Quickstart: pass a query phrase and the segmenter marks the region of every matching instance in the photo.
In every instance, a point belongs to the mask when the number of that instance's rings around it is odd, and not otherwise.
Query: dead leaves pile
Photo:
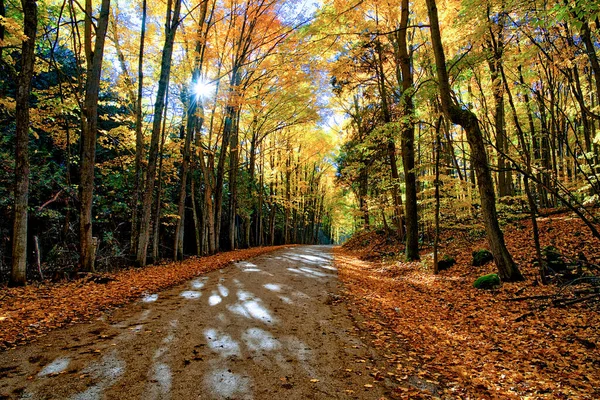
[[[139,299],[142,295],[160,291],[204,273],[225,267],[229,263],[247,259],[282,248],[287,246],[273,246],[248,249],[222,253],[207,257],[198,258],[194,257],[181,262],[159,265],[138,269],[130,269],[106,276],[105,283],[97,283],[91,280],[82,280],[59,283],[46,283],[17,288],[1,288],[0,293],[0,349],[5,349],[30,341],[52,329],[74,323],[83,322],[99,316],[102,312]]]
[[[437,276],[431,275],[429,249],[422,254],[423,262],[364,262],[362,252],[336,248],[335,258],[350,301],[354,302],[367,317],[365,325],[373,334],[375,343],[384,353],[391,367],[395,366],[399,380],[398,397],[403,398],[425,398],[435,395],[445,398],[502,399],[544,398],[559,399],[600,399],[600,312],[598,302],[577,304],[564,308],[552,307],[548,300],[507,301],[516,297],[545,296],[557,293],[557,285],[537,286],[532,237],[529,226],[525,221],[505,230],[506,240],[510,250],[527,278],[525,282],[504,285],[497,291],[481,291],[473,288],[472,283],[477,277],[494,271],[493,263],[482,267],[470,267],[471,251],[486,247],[485,241],[474,242],[453,233],[441,253],[455,256],[458,264]],[[598,262],[600,243],[589,235],[579,221],[566,216],[539,220],[542,245],[553,245],[565,253],[575,255],[582,250],[591,262]]]

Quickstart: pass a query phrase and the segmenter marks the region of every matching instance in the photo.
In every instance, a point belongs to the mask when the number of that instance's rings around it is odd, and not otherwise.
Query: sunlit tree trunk
[[[452,101],[451,93],[444,52],[441,39],[437,9],[435,0],[426,0],[430,24],[431,39],[436,62],[439,88],[443,111],[450,119],[454,123],[462,126],[465,130],[471,150],[471,159],[477,178],[482,207],[482,212],[486,229],[487,239],[494,257],[501,279],[505,281],[516,281],[524,279],[505,245],[503,234],[499,225],[495,202],[494,184],[491,176],[482,135],[477,118],[471,111],[462,108]]]
[[[15,183],[12,242],[12,266],[10,280],[12,286],[26,285],[27,249],[27,229],[28,213],[29,179],[30,168],[28,144],[29,140],[29,125],[30,121],[29,112],[29,98],[31,93],[35,56],[35,43],[37,27],[37,6],[36,1],[28,0],[21,0],[24,16],[24,33],[27,37],[22,43],[21,70],[18,76],[16,99],[15,163]],[[2,5],[2,15],[4,15],[4,3]]]
[[[86,78],[81,140],[81,161],[79,194],[80,206],[80,225],[79,230],[80,252],[80,266],[83,271],[94,271],[94,263],[95,247],[92,236],[92,211],[97,134],[98,118],[98,101],[105,40],[109,18],[110,0],[103,0],[99,16],[96,23],[95,41],[92,45],[92,0],[86,0],[85,7],[86,11],[84,40],[87,65],[87,73]]]

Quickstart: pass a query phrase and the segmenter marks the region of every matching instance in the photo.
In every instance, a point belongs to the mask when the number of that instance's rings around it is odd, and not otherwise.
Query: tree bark
[[[27,37],[22,43],[21,70],[18,76],[16,99],[15,163],[15,183],[12,246],[12,266],[10,280],[11,286],[20,286],[26,284],[27,251],[27,234],[29,183],[30,166],[28,145],[29,139],[29,98],[31,93],[35,56],[35,42],[37,27],[37,5],[35,0],[21,0],[24,14],[24,33]]]
[[[166,100],[165,95],[166,90],[170,76],[173,48],[176,31],[180,22],[179,18],[180,12],[181,0],[175,0],[174,11],[169,6],[167,10],[166,27],[166,34],[161,61],[161,69],[155,105],[151,141],[149,153],[148,166],[142,208],[140,224],[140,231],[136,259],[137,266],[145,266],[148,246],[150,237],[151,217],[151,208],[155,182],[158,153],[158,148],[161,130],[162,115]],[[171,6],[171,0],[168,5]]]
[[[414,108],[412,93],[414,88],[410,54],[408,49],[407,36],[407,32],[409,13],[409,0],[402,0],[400,28],[398,32],[398,43],[399,59],[402,74],[403,104],[404,115],[407,122],[403,126],[401,135],[401,139],[403,166],[405,175],[406,197],[405,205],[406,227],[406,246],[405,253],[406,259],[410,261],[419,259],[418,226],[417,191],[416,175],[414,171],[415,166],[414,145],[414,124],[413,120]]]
[[[443,110],[452,122],[461,126],[465,129],[466,134],[471,150],[471,162],[476,173],[481,202],[482,212],[484,220],[488,242],[498,269],[499,275],[503,281],[518,281],[524,279],[505,245],[503,234],[500,228],[496,211],[494,185],[489,167],[482,135],[477,117],[470,111],[452,102],[451,92],[439,25],[437,9],[435,0],[426,0],[430,24],[431,39],[436,62],[440,95]]]
[[[138,62],[138,78],[137,97],[135,113],[136,148],[135,163],[135,167],[134,190],[132,202],[131,234],[131,238],[130,242],[131,246],[131,254],[136,253],[139,235],[139,202],[142,189],[143,175],[142,167],[144,144],[142,126],[142,107],[143,85],[144,76],[143,69],[143,64],[145,41],[147,6],[147,0],[143,0],[142,7],[141,33],[140,40]]]
[[[103,0],[97,24],[94,47],[92,52],[92,0],[86,0],[85,35],[84,39],[87,64],[87,74],[86,78],[81,141],[80,199],[80,225],[79,229],[80,243],[80,266],[83,271],[94,271],[94,250],[92,234],[92,212],[94,180],[98,117],[98,101],[103,58],[104,46],[109,19],[110,0]]]
[[[190,161],[191,144],[194,127],[194,118],[192,118],[188,115],[187,129],[181,126],[181,134],[185,135],[183,151],[182,152],[182,161],[180,187],[178,201],[178,218],[176,223],[174,249],[173,260],[183,260],[184,227],[185,219],[185,203],[187,195],[187,184]],[[190,112],[195,113],[195,106]]]

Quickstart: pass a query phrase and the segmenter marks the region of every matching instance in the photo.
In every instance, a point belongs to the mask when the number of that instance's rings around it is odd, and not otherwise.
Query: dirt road
[[[0,353],[0,399],[176,399],[378,399],[386,395],[386,382],[376,382],[374,378],[378,356],[361,337],[344,304],[339,301],[340,286],[328,247],[304,246],[283,250],[231,265],[160,293],[150,293],[138,302],[106,315],[94,322],[56,331],[29,345]]]

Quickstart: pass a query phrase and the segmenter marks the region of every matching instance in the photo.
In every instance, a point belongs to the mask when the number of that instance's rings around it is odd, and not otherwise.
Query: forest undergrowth
[[[193,257],[180,262],[171,262],[140,268],[133,268],[112,273],[91,274],[79,279],[59,282],[43,281],[23,287],[11,288],[3,288],[0,298],[0,350],[11,348],[21,344],[25,344],[54,329],[71,324],[86,322],[98,317],[101,313],[140,299],[142,296],[152,294],[183,282],[199,275],[222,268],[233,262],[251,258],[289,246],[261,247],[225,252],[205,257]]]
[[[598,290],[584,283],[569,285],[555,281],[548,285],[540,285],[530,221],[524,220],[512,223],[504,229],[508,247],[526,277],[524,282],[505,284],[491,291],[474,289],[473,282],[480,276],[495,272],[493,262],[480,267],[471,266],[472,252],[486,247],[485,239],[475,240],[468,231],[447,229],[442,232],[440,256],[447,255],[456,258],[457,264],[435,276],[432,272],[432,247],[422,248],[420,262],[402,262],[392,255],[401,251],[395,241],[381,231],[361,232],[335,251],[335,259],[348,301],[356,305],[364,318],[364,324],[373,335],[373,342],[383,353],[399,385],[397,392],[400,398],[541,399],[600,399],[600,356],[598,350],[600,343],[600,306]],[[600,241],[592,237],[580,221],[567,213],[539,219],[541,246],[553,246],[566,257],[576,259],[581,252],[585,255],[590,265],[600,263]],[[589,273],[598,275],[598,271],[591,267]]]

